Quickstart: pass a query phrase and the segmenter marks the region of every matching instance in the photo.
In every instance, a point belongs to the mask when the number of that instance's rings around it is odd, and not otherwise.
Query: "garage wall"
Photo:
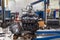
[[[8,5],[9,3],[8,7],[5,8],[11,10],[11,12],[19,12],[21,16],[21,13],[22,15],[21,9],[25,8],[26,6],[33,2],[38,1],[36,0],[9,0],[9,1]],[[59,9],[59,0],[50,0],[50,4],[49,8],[52,9]],[[34,10],[43,10],[44,8],[44,3],[42,2],[39,3],[33,6],[34,8]]]
[[[14,0],[16,1],[12,0],[9,0],[9,5],[8,5],[10,10],[15,11],[17,8],[18,12],[20,8],[21,9],[25,7],[27,7],[25,6],[33,2],[38,1],[36,0]],[[58,3],[59,5],[59,0],[50,0],[50,4],[49,8],[53,9],[58,8],[59,10],[59,6]],[[39,3],[33,6],[35,10],[36,9],[39,9],[40,10],[44,9],[44,5],[42,1],[41,3]]]
[[[59,9],[59,0],[50,0],[50,4],[49,8],[52,9]]]
[[[49,8],[52,9],[59,9],[59,0],[50,0],[50,3]],[[43,10],[44,8],[44,4],[45,3],[41,2],[39,3],[35,5],[34,4],[34,9]]]

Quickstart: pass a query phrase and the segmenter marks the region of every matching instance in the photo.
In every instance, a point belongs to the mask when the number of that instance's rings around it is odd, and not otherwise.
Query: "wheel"
[[[18,35],[14,34],[13,36],[13,40],[17,40],[18,39]]]

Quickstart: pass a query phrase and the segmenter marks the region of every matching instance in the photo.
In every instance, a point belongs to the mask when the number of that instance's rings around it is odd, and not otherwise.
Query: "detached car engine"
[[[38,16],[33,14],[32,15],[28,14],[26,14],[21,17],[21,21],[22,25],[19,24],[21,23],[13,23],[10,27],[11,32],[12,30],[12,33],[18,33],[22,31],[27,31],[34,32],[39,29],[38,20]]]
[[[21,17],[21,21],[22,25],[19,24],[21,23],[15,23],[10,26],[10,30],[14,35],[14,39],[18,39],[17,38],[22,36],[23,38],[29,38],[27,37],[26,37],[28,34],[30,39],[32,37],[33,39],[33,35],[35,38],[35,32],[39,29],[38,20],[38,16],[34,14],[25,14]],[[30,37],[30,35],[31,35],[31,36]]]
[[[21,22],[18,23],[13,24],[15,25],[11,24],[13,25],[10,27],[11,32],[14,34],[13,39],[15,40],[19,37],[21,37],[25,40],[31,39],[30,40],[35,37],[36,37],[35,32],[39,29],[38,18],[40,17],[33,12],[32,13],[32,8],[33,7],[29,6],[29,10],[28,8],[27,13],[22,15],[21,18]],[[20,24],[21,23],[21,26]]]
[[[38,29],[39,29],[38,24],[38,16],[34,14],[26,14],[24,15],[23,15],[21,19],[22,19],[22,26],[25,31],[29,31],[34,32]]]

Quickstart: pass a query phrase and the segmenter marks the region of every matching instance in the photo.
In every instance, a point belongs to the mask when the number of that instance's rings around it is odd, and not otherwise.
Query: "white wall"
[[[50,0],[50,4],[49,8],[52,9],[59,9],[59,0]]]
[[[41,3],[38,3],[34,5],[33,4],[33,9],[36,10],[44,10],[44,2],[39,2]]]
[[[50,3],[49,8],[52,9],[59,9],[59,0],[50,0]],[[42,2],[39,3],[33,6],[35,8],[33,9],[43,10],[44,8],[44,3]]]
[[[36,1],[38,0],[18,0],[12,1],[14,0],[9,0],[8,10],[9,8],[12,12],[19,11],[19,10],[24,8],[31,3]],[[33,6],[35,10],[35,8],[38,9],[36,8],[40,9],[40,7],[44,7],[40,5],[43,3],[42,2],[38,4]]]
[[[27,5],[33,2],[38,1],[36,0],[15,0],[16,2],[13,1],[13,0],[9,0],[9,5],[8,5],[10,10],[15,11],[19,11],[19,9],[25,8]],[[49,8],[53,9],[58,8],[59,8],[59,4],[58,6],[59,0],[50,0],[50,4]],[[44,9],[44,3],[42,2],[40,3],[39,3],[33,6],[35,10],[36,9],[40,9],[40,10]]]
[[[22,14],[21,11],[21,9],[25,8],[27,5],[33,2],[38,1],[36,0],[9,0],[9,2],[8,9],[12,11],[10,12],[17,12],[15,11],[20,12],[20,16]],[[50,0],[50,4],[49,8],[52,9],[56,9],[54,8],[59,9],[59,4],[58,6],[59,0]],[[39,3],[33,6],[35,11],[36,9],[40,10],[43,10],[44,8],[44,3],[42,2],[40,3]]]
[[[8,3],[8,7],[6,6],[5,5],[6,9],[11,10],[11,12],[19,12],[21,16],[22,14],[21,9],[25,8],[26,6],[35,1],[37,0],[9,0]],[[5,3],[6,5],[6,2]]]
[[[19,10],[24,8],[29,4],[35,1],[36,0],[32,1],[34,0],[9,0],[9,1],[8,5],[9,3],[8,8],[9,9],[13,11],[11,12],[19,11]],[[6,7],[7,9],[7,6],[5,6]]]

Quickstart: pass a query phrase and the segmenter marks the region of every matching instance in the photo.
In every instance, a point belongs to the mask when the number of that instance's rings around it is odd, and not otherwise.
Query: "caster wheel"
[[[13,40],[17,40],[18,38],[18,36],[14,34],[13,39]]]

